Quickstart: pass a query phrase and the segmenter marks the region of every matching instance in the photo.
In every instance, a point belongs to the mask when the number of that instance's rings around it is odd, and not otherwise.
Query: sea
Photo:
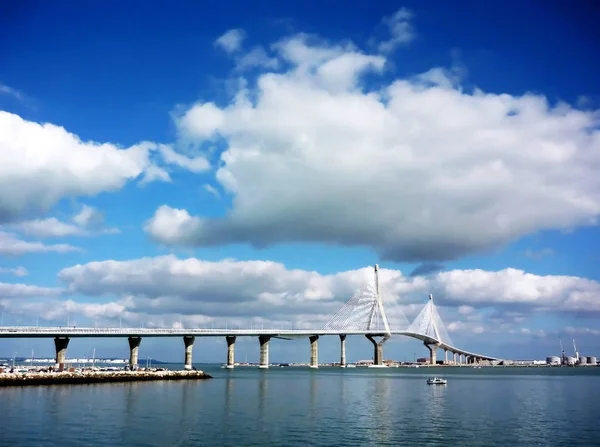
[[[210,380],[194,381],[24,387],[0,389],[0,446],[24,447],[71,446],[412,446],[600,446],[600,367],[560,368],[516,367],[496,368],[335,368],[272,367],[266,370],[250,367],[239,367],[233,370],[222,369],[219,365],[195,365],[213,376]],[[447,378],[447,385],[427,385],[426,380],[430,375]],[[183,365],[168,365],[179,369]]]

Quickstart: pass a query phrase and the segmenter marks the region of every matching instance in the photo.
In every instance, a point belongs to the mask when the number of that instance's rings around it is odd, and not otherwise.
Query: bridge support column
[[[340,361],[340,367],[346,367],[346,337],[348,337],[344,334],[339,334],[341,346]]]
[[[259,367],[264,369],[269,368],[269,342],[272,336],[264,335],[259,336],[260,350],[260,362]]]
[[[235,359],[234,361],[235,355],[235,346],[236,336],[226,336],[227,345],[228,349],[227,354],[227,361],[226,368],[230,369],[234,369]]]
[[[192,354],[193,356],[193,347],[195,340],[195,336],[184,336],[183,339],[185,348],[184,363],[184,370],[191,370],[193,367]]]
[[[456,366],[457,362],[457,354],[455,351],[453,354],[453,362]]]
[[[444,349],[445,357],[445,363],[447,366],[448,362],[448,350],[446,349]]]
[[[318,335],[314,335],[309,337],[310,343],[310,368],[318,368],[318,341],[319,337]]]
[[[56,361],[55,368],[59,371],[64,371],[65,362],[66,358],[66,353],[68,345],[70,339],[67,337],[55,337],[54,341],[55,345],[56,355]]]
[[[437,351],[439,345],[435,344],[429,344],[425,342],[424,343],[425,347],[426,346],[430,353],[430,362],[429,360],[430,365],[431,365],[435,366],[437,361],[436,355],[436,351]]]
[[[366,335],[366,338],[372,342],[374,346],[374,351],[373,364],[376,366],[383,366],[383,344],[391,337],[388,335],[386,335],[378,342],[375,340],[373,335]]]
[[[139,347],[141,343],[141,337],[137,337],[128,337],[128,340],[130,348],[130,353],[129,366],[131,370],[138,369],[138,359]]]

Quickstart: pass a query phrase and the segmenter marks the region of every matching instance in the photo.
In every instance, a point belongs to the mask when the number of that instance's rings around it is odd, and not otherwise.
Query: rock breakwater
[[[109,383],[170,380],[199,380],[213,378],[202,371],[177,371],[163,370],[161,371],[117,371],[103,372],[93,371],[71,372],[54,372],[50,373],[40,372],[14,373],[8,373],[0,374],[0,387],[13,386],[22,386],[45,385]]]

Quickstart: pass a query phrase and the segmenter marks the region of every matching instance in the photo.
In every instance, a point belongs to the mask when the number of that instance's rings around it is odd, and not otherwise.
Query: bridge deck
[[[284,339],[306,338],[312,336],[358,335],[385,336],[386,332],[360,331],[345,331],[314,329],[171,329],[149,328],[106,328],[62,327],[0,327],[0,338],[48,338],[61,337],[78,338],[101,337],[181,337],[185,336],[212,337],[236,336],[241,337],[257,337],[263,335]],[[442,343],[429,336],[404,330],[391,330],[388,334],[412,337],[429,344],[437,344],[440,348],[460,354],[477,357],[486,360],[499,360],[495,358],[470,352]]]

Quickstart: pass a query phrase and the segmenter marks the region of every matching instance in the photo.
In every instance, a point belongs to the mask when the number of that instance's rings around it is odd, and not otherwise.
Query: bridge
[[[374,265],[374,284],[366,284],[358,290],[321,329],[184,329],[136,328],[38,327],[26,327],[20,326],[0,327],[0,338],[54,338],[56,353],[56,368],[63,371],[66,358],[66,352],[70,338],[103,337],[128,337],[130,349],[129,367],[133,369],[137,368],[139,348],[143,337],[183,337],[185,349],[184,364],[186,369],[192,369],[192,354],[195,337],[226,337],[228,350],[226,368],[234,368],[235,340],[239,337],[258,337],[260,349],[260,368],[269,368],[269,342],[272,338],[289,340],[300,338],[308,338],[310,342],[310,367],[318,368],[318,339],[323,336],[340,336],[340,367],[346,367],[346,336],[364,336],[372,342],[374,348],[373,367],[383,367],[383,345],[393,335],[405,336],[421,340],[429,352],[429,364],[437,365],[437,350],[444,350],[445,356],[444,363],[448,364],[448,352],[452,355],[454,364],[475,363],[498,360],[497,358],[464,350],[454,346],[430,295],[427,303],[411,324],[398,306],[386,311],[380,291],[378,266]]]

